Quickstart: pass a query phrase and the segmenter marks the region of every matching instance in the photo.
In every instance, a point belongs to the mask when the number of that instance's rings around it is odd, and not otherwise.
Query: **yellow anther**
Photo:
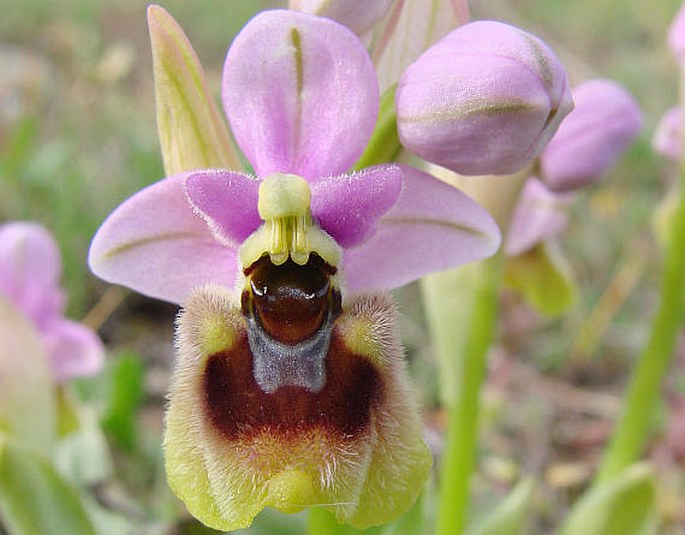
[[[268,252],[274,264],[279,265],[287,261],[289,257],[296,263],[303,265],[308,261],[310,251],[309,247],[308,230],[311,224],[310,206],[311,194],[308,183],[302,178],[296,175],[277,173],[266,178],[260,185],[259,190],[258,209],[260,216],[266,223],[270,231]]]

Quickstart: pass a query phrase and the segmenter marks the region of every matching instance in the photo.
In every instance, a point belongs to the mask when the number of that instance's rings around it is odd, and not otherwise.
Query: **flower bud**
[[[563,122],[558,131],[542,153],[540,160],[542,177],[550,189],[557,191],[566,191],[589,185],[599,180],[613,166],[639,133],[642,125],[642,116],[637,104],[631,95],[620,85],[610,80],[598,79],[579,84],[572,92],[575,104],[575,108]]]
[[[480,21],[465,25],[453,31],[426,52],[406,70],[398,86],[396,102],[400,140],[408,150],[425,159],[465,175],[510,174],[520,169],[537,156],[556,131],[562,119],[573,107],[565,71],[553,52],[538,38],[515,27],[492,21]]]
[[[656,153],[672,161],[676,161],[680,160],[682,151],[681,146],[681,131],[682,115],[680,107],[673,107],[664,114],[656,128],[654,136],[652,140],[652,147]]]
[[[349,28],[358,35],[363,35],[368,31],[386,15],[394,0],[289,0],[289,8],[298,11],[315,14],[333,19]]]

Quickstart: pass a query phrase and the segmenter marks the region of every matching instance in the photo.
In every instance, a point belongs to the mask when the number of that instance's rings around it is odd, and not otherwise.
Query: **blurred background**
[[[78,398],[94,407],[111,449],[111,470],[93,489],[99,501],[154,533],[212,533],[184,517],[182,508],[165,488],[159,450],[163,404],[173,358],[172,343],[174,307],[104,284],[89,273],[85,260],[91,236],[113,208],[130,195],[163,176],[156,131],[151,59],[146,23],[146,3],[133,0],[22,0],[0,0],[0,221],[23,219],[40,221],[55,233],[63,256],[69,315],[98,329],[109,350],[106,370],[95,379],[79,380],[74,386]],[[619,81],[636,97],[645,115],[645,131],[605,182],[582,193],[572,208],[571,224],[561,246],[572,266],[581,295],[576,307],[559,319],[540,318],[513,295],[504,295],[499,342],[492,353],[482,430],[481,461],[476,481],[476,509],[485,510],[499,499],[523,473],[533,474],[542,485],[537,501],[537,534],[551,529],[588,482],[617,412],[627,374],[645,339],[655,300],[660,252],[653,235],[651,218],[675,176],[676,166],[654,155],[649,144],[657,121],[678,99],[678,72],[665,44],[665,33],[680,4],[679,0],[644,2],[640,0],[472,0],[472,18],[493,18],[521,26],[546,40],[566,64],[573,84],[592,78],[607,77]],[[666,520],[662,533],[685,534],[685,354],[675,361],[656,424],[660,430],[649,451],[660,467],[660,508]],[[179,21],[196,49],[218,98],[224,56],[234,34],[256,11],[276,4],[267,1],[169,0],[162,5]],[[416,285],[395,292],[401,303],[404,340],[425,413],[433,448],[440,449],[444,415],[437,408],[435,363]],[[262,533],[286,532],[289,517],[279,516]]]

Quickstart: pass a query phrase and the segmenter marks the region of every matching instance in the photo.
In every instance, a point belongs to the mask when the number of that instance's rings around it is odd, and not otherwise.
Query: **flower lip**
[[[368,430],[371,408],[381,403],[382,397],[382,381],[376,369],[368,359],[350,352],[339,338],[334,336],[331,341],[326,360],[326,382],[318,392],[296,386],[282,386],[272,392],[265,392],[253,375],[253,359],[247,339],[244,333],[232,349],[212,355],[208,359],[203,374],[203,387],[206,394],[205,411],[214,428],[228,440],[243,440],[263,432],[282,436],[283,440],[294,440],[298,436],[314,428],[351,440]]]

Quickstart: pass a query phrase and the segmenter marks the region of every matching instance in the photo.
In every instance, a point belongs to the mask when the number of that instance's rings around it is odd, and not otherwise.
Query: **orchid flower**
[[[92,375],[99,371],[104,361],[104,349],[97,335],[88,327],[64,317],[65,295],[59,284],[61,272],[61,261],[58,246],[47,230],[39,224],[28,222],[11,222],[0,225],[0,292],[33,323],[40,335],[51,365],[54,380],[60,383],[75,377]]]
[[[394,288],[434,271],[491,255],[499,245],[499,231],[487,212],[457,190],[410,166],[389,163],[346,174],[360,156],[373,131],[380,99],[373,65],[363,45],[349,29],[331,20],[302,13],[269,10],[256,16],[237,36],[228,51],[223,74],[223,103],[234,138],[257,176],[230,169],[187,170],[153,184],[120,205],[97,232],[88,259],[95,274],[148,295],[185,305],[177,327],[177,361],[171,389],[164,444],[169,483],[194,516],[218,530],[245,528],[266,505],[291,513],[313,504],[329,508],[339,521],[362,527],[387,522],[407,510],[418,495],[431,464],[429,451],[421,439],[421,422],[410,392],[397,335],[395,304],[379,291]]]

